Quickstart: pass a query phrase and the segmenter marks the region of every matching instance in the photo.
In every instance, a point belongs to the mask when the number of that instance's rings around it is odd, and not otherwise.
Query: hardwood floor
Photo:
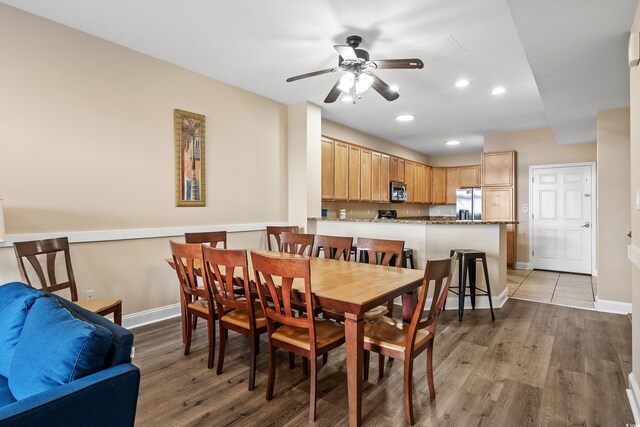
[[[426,357],[421,354],[414,365],[414,408],[417,425],[450,426],[621,426],[634,422],[625,391],[631,366],[631,327],[626,316],[609,314],[560,306],[510,299],[502,309],[496,310],[496,320],[493,324],[486,310],[465,310],[464,321],[458,322],[454,311],[446,311],[441,318],[435,342],[434,371],[437,398],[430,401],[425,373]],[[266,336],[262,341],[258,360],[255,392],[248,392],[248,342],[246,338],[230,332],[223,374],[218,376],[206,368],[207,348],[205,324],[201,322],[194,333],[191,356],[184,356],[179,323],[177,319],[135,330],[136,356],[134,362],[143,371],[136,424],[142,426],[173,425],[297,426],[308,424],[309,380],[303,376],[298,357],[295,369],[289,370],[287,353],[279,350],[274,399],[268,403],[265,399],[268,358]],[[377,363],[371,363],[369,380],[363,384],[363,423],[372,426],[404,426],[402,391],[403,369],[397,362],[385,368],[385,377],[378,381]],[[347,419],[345,353],[343,346],[331,352],[328,364],[319,370],[318,380],[317,426],[346,425]]]

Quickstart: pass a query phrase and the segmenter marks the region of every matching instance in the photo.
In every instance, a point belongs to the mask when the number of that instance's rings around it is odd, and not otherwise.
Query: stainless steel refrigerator
[[[457,190],[456,191],[456,218],[459,220],[463,220],[482,221],[482,188],[462,188]]]

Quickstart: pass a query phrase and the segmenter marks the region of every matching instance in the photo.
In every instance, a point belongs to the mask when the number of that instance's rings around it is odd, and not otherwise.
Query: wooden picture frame
[[[205,117],[206,116],[174,108],[175,165],[175,174],[176,178],[175,187],[176,207],[206,206],[205,144]]]

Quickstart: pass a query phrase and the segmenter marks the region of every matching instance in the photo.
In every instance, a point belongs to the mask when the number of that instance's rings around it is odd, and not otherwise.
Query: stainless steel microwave
[[[407,198],[406,184],[401,182],[396,182],[392,181],[390,184],[390,202],[405,202]]]

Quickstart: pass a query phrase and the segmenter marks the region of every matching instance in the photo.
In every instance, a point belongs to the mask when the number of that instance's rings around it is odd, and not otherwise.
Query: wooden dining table
[[[364,313],[398,296],[403,296],[403,317],[405,321],[410,321],[415,303],[415,295],[413,291],[420,286],[424,272],[417,270],[311,257],[310,261],[311,279],[311,288],[317,302],[323,308],[344,313],[349,422],[349,426],[360,426],[362,418],[362,386],[363,364],[364,321]],[[260,250],[251,251],[273,257],[300,257],[297,255]],[[296,283],[294,280],[294,288],[304,294],[304,282]],[[251,281],[254,273],[251,264],[251,257],[249,252],[249,272]],[[165,259],[173,268],[173,259]]]

